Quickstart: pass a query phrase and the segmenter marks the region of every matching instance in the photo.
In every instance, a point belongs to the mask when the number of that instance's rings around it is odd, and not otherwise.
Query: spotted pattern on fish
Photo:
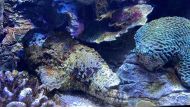
[[[98,98],[104,101],[104,102],[119,106],[123,105],[127,106],[128,97],[126,93],[116,88],[120,84],[120,80],[117,74],[112,71],[106,63],[97,52],[93,49],[80,44],[73,40],[69,38],[64,38],[64,36],[52,36],[48,37],[42,46],[38,46],[32,45],[25,48],[29,63],[31,63],[30,67],[33,66],[37,66],[37,72],[40,76],[42,83],[46,85],[48,89],[53,90],[53,89],[70,90],[80,90]]]

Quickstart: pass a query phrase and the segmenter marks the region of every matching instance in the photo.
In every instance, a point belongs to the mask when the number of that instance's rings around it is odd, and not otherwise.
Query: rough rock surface
[[[190,101],[189,103],[190,98],[190,94],[189,90],[182,86],[178,78],[175,73],[175,72],[172,68],[162,69],[159,70],[154,72],[151,72],[145,69],[143,66],[139,65],[138,59],[135,53],[130,53],[127,57],[124,63],[119,69],[117,73],[122,80],[122,84],[123,84],[120,88],[127,93],[129,97],[128,104],[130,106],[179,106],[190,105]]]

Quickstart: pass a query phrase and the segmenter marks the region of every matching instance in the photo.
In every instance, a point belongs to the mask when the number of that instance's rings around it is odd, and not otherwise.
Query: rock
[[[95,103],[87,98],[82,97],[78,96],[74,95],[76,96],[72,95],[69,95],[57,94],[54,96],[54,100],[55,98],[58,102],[59,100],[60,106],[69,107],[95,107],[99,105]]]
[[[129,97],[129,101],[133,101],[134,102],[129,102],[128,106],[136,106],[149,105],[154,106],[153,104],[157,106],[178,106],[189,105],[189,93],[187,88],[183,87],[176,75],[175,70],[172,69],[174,68],[162,69],[158,70],[154,72],[147,71],[145,68],[138,64],[137,57],[134,53],[130,53],[127,57],[123,65],[119,68],[118,72],[117,72],[122,81],[122,85],[120,86],[121,90],[125,91],[128,95]],[[141,101],[145,99],[148,99],[148,101]],[[135,98],[136,100],[132,99]]]
[[[160,98],[158,102],[160,106],[183,106],[190,105],[190,93],[188,92],[176,92],[172,93],[166,96]]]

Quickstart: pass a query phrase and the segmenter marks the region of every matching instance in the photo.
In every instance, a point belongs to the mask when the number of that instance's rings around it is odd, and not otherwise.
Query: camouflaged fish
[[[112,72],[106,63],[94,49],[87,47],[83,45],[79,44],[71,39],[63,36],[57,36],[55,37],[51,36],[45,40],[42,46],[38,46],[33,43],[29,43],[33,45],[26,47],[26,50],[29,63],[31,63],[30,67],[33,66],[37,66],[37,71],[40,76],[42,83],[46,85],[48,89],[53,90],[53,89],[70,90],[79,90],[83,91],[104,101],[111,104],[119,106],[123,105],[127,106],[127,100],[128,96],[123,92],[118,90],[117,86],[120,84],[120,80],[117,74]]]
[[[139,58],[139,62],[143,64],[146,68],[152,71],[159,68],[163,66],[167,63],[169,62],[173,62],[177,63],[176,68],[179,76],[184,86],[190,87],[190,21],[187,19],[180,17],[164,17],[159,19],[151,21],[152,22],[148,23],[140,28],[137,32],[135,36],[136,47],[135,50]]]

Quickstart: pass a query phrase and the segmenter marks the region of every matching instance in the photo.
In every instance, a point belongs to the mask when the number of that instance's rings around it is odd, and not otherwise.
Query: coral
[[[98,53],[93,49],[80,44],[77,42],[67,37],[62,34],[50,34],[50,35],[43,44],[42,46],[34,45],[30,46],[26,46],[26,52],[28,57],[28,61],[32,64],[29,66],[37,66],[36,70],[40,76],[42,83],[46,85],[50,90],[56,89],[67,90],[80,90],[90,94],[91,95],[101,99],[106,102],[110,103],[114,105],[127,105],[127,95],[124,93],[113,87],[119,86],[120,80],[116,74],[112,72],[112,71]]]
[[[13,4],[9,3],[11,1],[5,1],[5,6],[4,4],[5,9],[4,16],[4,24],[6,24],[6,26],[4,28],[4,32],[6,33],[5,37],[2,42],[4,44],[14,44],[16,42],[20,41],[28,31],[34,28],[34,26],[30,20],[26,18],[21,14],[20,13],[19,11],[16,11],[14,7],[15,7],[17,6],[13,6],[17,4],[17,2],[25,2],[21,0],[18,1],[13,1],[12,0]],[[12,24],[12,25],[9,24],[13,23]]]
[[[19,20],[24,20],[26,24],[22,25],[28,25],[28,30],[32,23],[36,24],[35,26],[42,28],[49,31],[56,29],[60,29],[61,31],[65,31],[69,32],[72,38],[74,38],[93,43],[100,43],[106,41],[112,41],[119,37],[124,33],[126,33],[128,29],[140,25],[144,25],[147,19],[146,16],[152,12],[153,8],[149,5],[144,4],[140,3],[137,5],[129,5],[118,7],[116,9],[111,6],[113,1],[105,0],[70,0],[72,1],[64,0],[43,1],[42,0],[34,2],[27,1],[30,8],[25,7],[25,11],[21,14],[13,10],[13,15],[10,16],[16,15],[21,18],[16,18],[14,19]],[[30,18],[33,22],[28,23],[26,18],[22,18],[22,14]],[[18,28],[24,32],[24,28],[20,27]],[[43,12],[49,9],[49,13]],[[34,7],[30,7],[30,5],[37,5]],[[51,16],[54,16],[53,20]],[[21,2],[22,4],[26,2]],[[130,3],[130,1],[126,1]],[[85,17],[88,16],[89,18]],[[7,35],[10,36],[10,34]],[[116,1],[119,2],[121,1]],[[5,15],[8,16],[10,15]]]
[[[152,12],[153,8],[151,5],[141,4],[142,5],[137,5],[130,7],[124,8],[124,9],[120,11],[120,10],[115,12],[112,14],[112,18],[111,18],[114,23],[109,25],[113,26],[120,27],[121,27],[121,28],[125,26],[129,27],[127,28],[132,28],[132,27],[140,25],[144,25],[147,21],[147,15]]]
[[[100,43],[106,41],[111,41],[116,40],[116,38],[121,36],[123,34],[128,32],[128,29],[132,28],[136,26],[143,25],[147,22],[147,15],[151,13],[153,9],[154,8],[150,5],[144,4],[139,4],[137,5],[131,6],[116,10],[110,11],[106,13],[99,16],[99,17],[97,20],[99,21],[94,24],[88,25],[91,27],[89,27],[81,38],[83,40],[88,41],[86,42]],[[103,25],[99,25],[102,24],[99,22],[102,22],[107,19],[111,20],[110,21],[108,25],[107,23],[107,26]],[[96,24],[96,23],[100,23],[101,24]],[[95,30],[97,31],[94,31]]]
[[[152,21],[149,23],[140,28],[137,32],[135,36],[135,40],[136,46],[135,50],[139,58],[140,63],[141,63],[148,69],[152,71],[157,69],[163,66],[167,63],[173,61],[175,65],[175,63],[177,63],[176,67],[180,78],[183,85],[190,87],[190,82],[189,61],[190,63],[189,52],[190,24],[190,20],[180,17],[164,17],[159,19]]]
[[[36,106],[56,106],[56,104],[45,95],[45,88],[42,87],[38,81],[39,80],[35,77],[29,77],[28,73],[24,71],[19,72],[15,70],[11,71],[0,71],[0,92],[1,90],[0,97],[0,106],[15,107]]]
[[[59,16],[64,15],[65,15],[70,18],[66,21],[66,28],[72,37],[73,38],[82,40],[87,42],[94,43],[100,43],[106,41],[111,41],[116,40],[116,38],[121,36],[122,34],[127,32],[129,28],[131,28],[139,25],[143,25],[146,23],[147,19],[147,15],[151,13],[153,9],[153,7],[149,5],[138,3],[137,5],[133,5],[130,1],[124,1],[128,3],[128,5],[123,6],[119,6],[116,8],[112,5],[114,0],[111,1],[107,0],[85,0],[87,1],[79,0],[70,0],[72,1],[64,0],[55,0],[54,2],[57,6],[58,7],[54,7],[57,11]],[[57,27],[62,28],[64,28],[63,25],[64,20],[60,20],[57,26]],[[122,1],[118,1],[116,2],[120,2]]]

